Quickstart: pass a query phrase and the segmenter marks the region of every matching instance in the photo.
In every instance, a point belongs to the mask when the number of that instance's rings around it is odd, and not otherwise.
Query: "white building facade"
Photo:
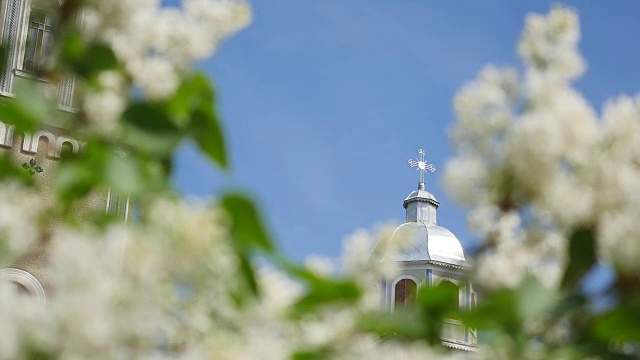
[[[73,78],[59,79],[53,84],[42,74],[50,51],[54,42],[56,20],[64,0],[0,0],[0,37],[5,48],[6,56],[4,68],[0,69],[0,106],[15,100],[19,82],[36,82],[57,89],[57,107],[51,111],[65,113],[74,112],[74,102],[75,82]],[[59,114],[51,113],[51,119],[42,119],[43,126],[32,133],[19,131],[7,119],[0,118],[0,154],[6,156],[18,165],[23,164],[37,165],[39,171],[34,177],[44,202],[56,201],[52,191],[54,176],[58,163],[68,153],[77,154],[87,145],[78,134],[53,121]],[[13,261],[9,268],[0,269],[0,280],[11,281],[22,290],[39,299],[44,299],[49,291],[48,254],[50,244],[44,239],[26,253]],[[105,209],[109,213],[114,214],[126,221],[130,213],[128,198],[114,195],[109,191],[98,191],[88,202],[87,206]],[[28,104],[28,99],[20,99]]]

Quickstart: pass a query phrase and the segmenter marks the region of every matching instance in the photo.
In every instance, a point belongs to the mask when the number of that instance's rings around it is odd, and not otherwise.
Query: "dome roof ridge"
[[[435,165],[427,164],[424,159],[424,150],[419,150],[420,159],[412,159],[408,161],[409,165],[420,170],[420,179],[417,189],[413,190],[404,200],[403,206],[406,210],[406,218],[405,223],[397,227],[389,240],[406,246],[398,252],[394,260],[406,262],[419,261],[435,261],[460,266],[466,266],[467,264],[463,248],[460,242],[452,232],[441,226],[437,225],[437,209],[440,203],[433,194],[425,189],[424,176],[425,171],[435,171]]]

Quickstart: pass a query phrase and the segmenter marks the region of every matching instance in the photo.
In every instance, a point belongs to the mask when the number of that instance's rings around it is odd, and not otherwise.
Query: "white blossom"
[[[332,274],[335,272],[334,265],[334,261],[328,257],[315,255],[312,254],[306,257],[304,262],[306,267],[313,272],[323,276],[327,276]]]
[[[584,61],[576,49],[580,36],[578,17],[574,12],[567,8],[556,6],[547,16],[532,14],[527,17],[525,29],[518,47],[518,52],[527,66],[538,71],[553,73],[558,80],[572,80],[583,74],[586,67]]]
[[[638,168],[634,161],[640,158],[640,120],[638,102],[627,96],[608,102],[599,121],[597,113],[571,83],[585,71],[586,65],[578,50],[579,26],[576,14],[568,8],[556,7],[547,15],[529,15],[518,49],[524,64],[523,76],[519,76],[511,69],[485,68],[473,83],[464,87],[456,97],[455,108],[458,120],[452,135],[458,154],[447,166],[445,177],[447,188],[458,201],[470,208],[469,225],[488,242],[478,260],[478,280],[484,285],[514,287],[530,273],[549,286],[557,286],[566,265],[567,236],[580,227],[596,228],[600,255],[615,263],[629,264],[638,253],[634,233],[638,230],[631,219],[637,216],[639,202],[636,189],[640,186]]]
[[[243,0],[184,0],[179,7],[163,7],[159,0],[121,0],[109,1],[89,0],[84,3],[81,30],[87,40],[104,42],[111,45],[119,63],[123,65],[126,77],[132,83],[116,88],[105,86],[101,88],[88,90],[81,106],[87,114],[90,121],[98,125],[96,129],[103,132],[110,132],[116,125],[108,123],[116,120],[126,105],[123,101],[129,96],[131,89],[139,90],[145,96],[152,100],[161,100],[171,97],[178,87],[181,76],[187,72],[195,61],[210,57],[222,40],[247,25],[250,20],[249,6]]]
[[[98,133],[109,134],[116,128],[116,122],[126,107],[125,82],[121,75],[114,71],[104,71],[99,74],[98,79],[99,88],[95,89],[88,89],[84,94],[82,105],[82,109],[91,123],[93,129]]]
[[[52,292],[44,303],[25,296],[12,284],[0,283],[0,359],[24,358],[29,348],[64,359],[108,358],[197,359],[288,359],[300,351],[328,349],[329,357],[339,359],[381,359],[468,358],[466,353],[444,353],[421,342],[384,341],[358,328],[358,320],[379,305],[379,278],[393,276],[399,269],[392,257],[413,239],[392,233],[393,226],[382,226],[371,232],[359,229],[346,239],[338,273],[329,258],[308,257],[305,269],[319,277],[341,276],[353,280],[363,295],[352,304],[332,303],[299,315],[294,308],[306,293],[305,282],[272,268],[260,268],[255,279],[259,297],[242,288],[240,259],[230,234],[227,216],[211,201],[188,202],[162,196],[141,205],[139,221],[132,224],[49,224],[41,218],[43,210],[37,193],[8,182],[0,189],[0,240],[11,255],[19,255],[44,234],[51,243],[49,256]],[[454,99],[458,122],[451,133],[458,156],[448,164],[445,176],[448,190],[470,210],[469,227],[486,241],[477,260],[473,282],[483,288],[518,288],[526,278],[534,277],[553,294],[567,265],[568,234],[584,226],[595,229],[599,256],[622,271],[638,272],[640,252],[640,131],[640,99],[622,96],[607,103],[600,117],[570,83],[583,73],[586,66],[577,49],[579,34],[577,18],[569,9],[557,7],[548,16],[530,15],[518,49],[525,66],[522,76],[514,69],[485,68],[474,82],[464,87]],[[182,8],[164,8],[155,0],[91,1],[83,14],[84,36],[111,44],[124,71],[99,73],[96,87],[88,90],[82,109],[96,132],[108,133],[126,105],[130,89],[140,90],[152,100],[170,97],[193,61],[210,55],[222,39],[245,25],[249,18],[247,5],[237,0],[186,0]],[[498,331],[492,340],[501,346],[481,348],[478,358],[508,359],[513,351],[511,339]],[[547,306],[531,299],[519,303],[526,333],[540,332],[542,322],[528,305]],[[541,341],[523,342],[527,358],[549,358]],[[549,329],[549,334],[565,339],[568,330],[560,324]]]
[[[46,209],[45,203],[34,189],[28,189],[12,182],[5,182],[0,189],[0,197],[2,200],[0,203],[0,246],[3,250],[0,258],[6,266],[5,261],[13,256],[18,256],[26,251],[37,241],[41,235],[38,230],[37,226],[40,221],[40,217]]]
[[[376,227],[372,234],[364,229],[359,229],[345,238],[341,257],[342,271],[346,274],[364,279],[367,278],[371,280],[371,283],[377,282],[381,275],[391,277],[398,272],[398,264],[392,259],[399,251],[409,245],[412,239],[402,236],[393,236],[393,242],[391,240],[395,226],[388,224],[383,224]]]

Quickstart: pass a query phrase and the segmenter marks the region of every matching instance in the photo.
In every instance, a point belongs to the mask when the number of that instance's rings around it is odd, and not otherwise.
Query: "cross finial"
[[[424,175],[425,171],[429,171],[434,172],[436,169],[433,164],[427,164],[424,159],[425,153],[423,149],[418,150],[419,159],[412,159],[408,160],[408,165],[412,167],[416,167],[416,168],[420,173],[420,185],[424,185]]]

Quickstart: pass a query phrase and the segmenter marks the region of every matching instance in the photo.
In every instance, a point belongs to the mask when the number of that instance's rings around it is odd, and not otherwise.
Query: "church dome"
[[[424,175],[426,171],[435,172],[435,166],[424,161],[424,150],[418,150],[419,158],[409,160],[408,164],[420,171],[420,179],[417,189],[411,192],[403,202],[406,213],[405,223],[397,227],[391,236],[382,240],[372,252],[373,261],[387,261],[396,265],[397,272],[381,277],[380,282],[381,303],[387,310],[392,311],[409,308],[420,299],[419,287],[424,286],[430,287],[442,285],[457,290],[457,296],[450,298],[451,304],[463,312],[475,307],[477,295],[468,277],[470,270],[461,242],[451,231],[437,224],[437,210],[440,204],[433,194],[425,190]],[[441,323],[440,338],[443,345],[451,348],[476,352],[478,340],[477,331],[456,319],[448,319]]]
[[[394,232],[390,241],[395,242],[400,242],[404,244],[410,244],[392,258],[396,261],[435,261],[462,266],[466,266],[466,261],[463,249],[461,244],[454,234],[447,229],[434,223],[427,223],[420,221],[415,222],[408,222],[399,226]]]
[[[420,171],[420,181],[417,189],[411,192],[403,202],[403,206],[406,210],[406,221],[395,230],[389,241],[407,245],[394,256],[393,260],[410,262],[417,261],[435,261],[460,266],[467,265],[462,245],[455,235],[447,229],[437,224],[437,209],[440,204],[433,194],[425,190],[424,177],[424,171],[435,171],[435,166],[426,163],[424,159],[424,149],[419,150],[420,159],[415,160],[409,160],[408,164]]]

